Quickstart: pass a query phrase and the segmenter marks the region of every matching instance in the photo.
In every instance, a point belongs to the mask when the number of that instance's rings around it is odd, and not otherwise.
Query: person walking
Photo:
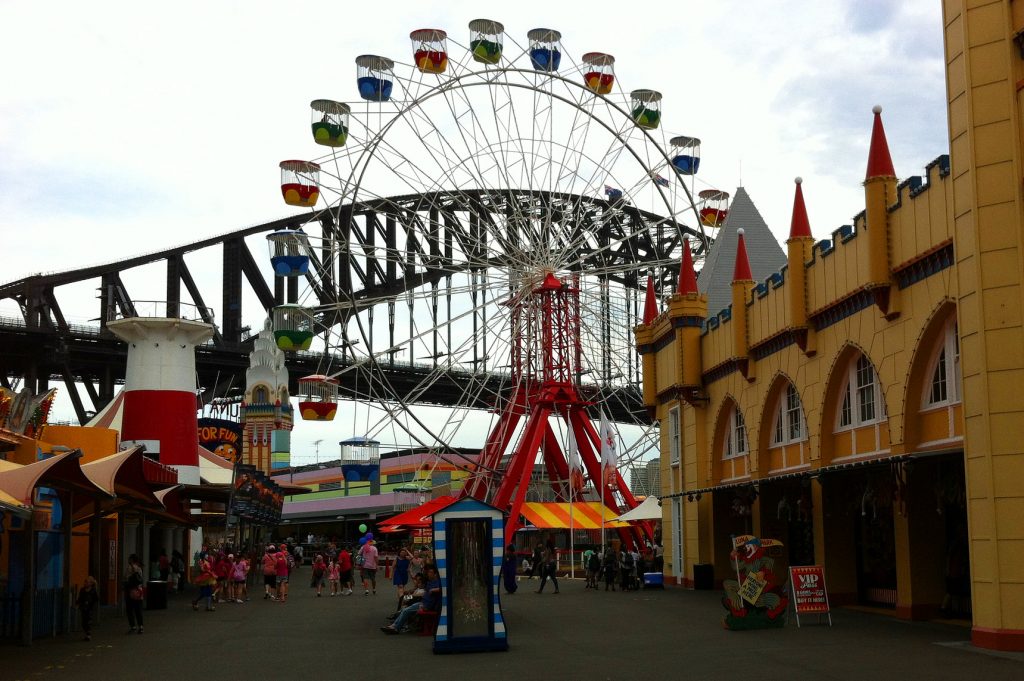
[[[598,585],[598,578],[601,568],[601,557],[596,551],[592,551],[587,562],[587,588],[591,588],[597,591]]]
[[[322,554],[316,554],[312,567],[311,587],[315,588],[317,598],[321,597],[327,570],[327,565]]]
[[[197,598],[192,601],[192,607],[194,611],[198,609],[199,602],[205,599],[206,611],[214,611],[215,608],[213,604],[214,588],[217,582],[217,578],[214,569],[212,559],[206,551],[199,554],[197,565],[197,575],[194,580],[198,590]]]
[[[262,571],[264,578],[265,593],[264,600],[270,599],[276,600],[277,585],[276,578],[277,573],[276,568],[277,561],[276,558],[277,551],[275,546],[271,543],[267,548],[265,553],[262,558]]]
[[[608,547],[605,553],[603,563],[603,568],[605,580],[605,591],[608,592],[609,586],[614,593],[615,589],[615,581],[618,565],[618,561],[615,553],[612,547]]]
[[[328,565],[327,572],[330,589],[330,596],[333,597],[339,594],[339,590],[340,570],[335,558],[332,557]]]
[[[185,578],[185,563],[183,555],[178,549],[172,550],[171,563],[171,572],[176,589],[179,593],[184,590]]]
[[[376,575],[378,567],[379,553],[374,541],[370,538],[363,546],[360,550],[359,555],[362,559],[361,571],[362,583],[364,590],[364,596],[369,596],[371,586],[374,596],[376,593]]]
[[[91,641],[91,625],[95,615],[99,600],[97,585],[95,578],[91,576],[87,576],[82,588],[80,589],[76,603],[80,613],[81,626],[85,636],[84,641]]]
[[[352,556],[348,546],[344,546],[339,552],[338,558],[339,576],[342,589],[341,594],[346,596],[352,595],[354,582],[352,573],[353,567]]]
[[[557,549],[548,546],[542,548],[541,557],[541,583],[536,593],[542,593],[548,579],[550,578],[554,587],[554,594],[560,594],[557,578]]]
[[[286,545],[281,545],[275,556],[275,563],[277,590],[277,598],[279,602],[285,603],[287,599],[290,570],[290,561],[294,560]]]
[[[133,554],[128,558],[128,563],[124,577],[123,586],[127,615],[130,628],[128,633],[143,633],[143,622],[142,605],[144,593],[143,588],[144,581],[143,574],[143,567],[140,559],[137,554]]]
[[[242,603],[248,600],[247,591],[247,577],[249,570],[249,560],[241,553],[239,559],[233,564],[231,578],[233,589],[232,595],[236,603]]]
[[[534,576],[543,574],[542,564],[542,544],[538,543],[535,547],[533,554],[530,572],[528,579],[532,580]]]

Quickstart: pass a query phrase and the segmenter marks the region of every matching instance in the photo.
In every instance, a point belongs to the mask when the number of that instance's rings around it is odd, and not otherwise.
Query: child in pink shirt
[[[330,586],[330,596],[332,597],[336,595],[339,590],[340,568],[337,562],[333,559],[331,559],[328,566],[328,578]]]

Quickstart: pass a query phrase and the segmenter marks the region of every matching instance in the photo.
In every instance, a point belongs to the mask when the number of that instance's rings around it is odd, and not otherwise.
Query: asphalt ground
[[[216,612],[192,612],[189,594],[172,597],[167,610],[145,612],[145,635],[128,634],[126,619],[104,611],[89,643],[77,634],[39,641],[29,647],[0,644],[0,680],[175,680],[209,678],[221,681],[260,679],[336,679],[355,674],[363,681],[405,679],[457,680],[636,679],[866,679],[1024,679],[1024,655],[992,656],[969,646],[969,627],[938,623],[907,623],[887,616],[846,609],[834,611],[832,628],[807,619],[799,630],[792,619],[785,629],[733,632],[722,629],[721,593],[675,589],[623,593],[586,590],[582,581],[561,580],[561,594],[534,594],[538,581],[521,580],[518,594],[502,597],[510,644],[509,651],[455,655],[433,655],[431,638],[410,634],[390,637],[379,630],[396,601],[393,586],[383,586],[376,596],[316,597],[306,585],[308,570],[299,573],[287,604],[262,600],[260,591],[249,603],[218,605]]]

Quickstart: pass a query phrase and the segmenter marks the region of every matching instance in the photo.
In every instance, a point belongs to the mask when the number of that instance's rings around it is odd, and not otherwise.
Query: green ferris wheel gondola
[[[347,142],[349,127],[350,108],[347,104],[325,99],[317,99],[310,103],[312,115],[312,131],[315,143],[331,147],[343,147]]]

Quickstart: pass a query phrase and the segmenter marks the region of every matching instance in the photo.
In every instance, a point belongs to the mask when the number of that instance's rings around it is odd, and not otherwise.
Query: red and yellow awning
[[[563,502],[527,502],[522,505],[520,512],[528,522],[541,529],[568,529],[570,525],[570,504]],[[572,528],[589,530],[602,528],[602,506],[600,502],[572,502]],[[609,508],[605,507],[604,512],[605,521],[603,527],[608,528],[629,527],[628,523],[609,520],[618,517],[619,512]]]

